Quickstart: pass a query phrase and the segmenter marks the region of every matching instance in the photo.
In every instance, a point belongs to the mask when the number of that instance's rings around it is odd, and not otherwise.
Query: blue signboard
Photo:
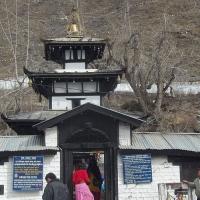
[[[43,189],[43,156],[14,156],[13,159],[13,190],[18,191],[38,191]]]
[[[149,154],[137,154],[133,155],[123,155],[122,158],[123,164],[124,182],[126,184],[135,184],[144,183],[148,183],[152,182],[152,172],[151,159],[151,155]]]

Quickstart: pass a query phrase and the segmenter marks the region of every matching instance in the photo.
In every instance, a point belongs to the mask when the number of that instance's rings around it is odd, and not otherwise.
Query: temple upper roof
[[[68,37],[58,38],[51,38],[43,39],[41,40],[45,43],[54,44],[61,44],[65,43],[70,44],[70,43],[75,44],[95,44],[104,43],[102,44],[106,43],[106,39],[98,38],[89,37],[85,37],[79,36],[81,37],[66,36]]]

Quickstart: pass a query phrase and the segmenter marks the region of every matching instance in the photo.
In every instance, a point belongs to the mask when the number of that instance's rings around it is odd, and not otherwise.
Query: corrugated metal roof
[[[26,152],[33,151],[46,151],[51,150],[56,151],[59,149],[56,147],[46,147],[44,143],[44,139],[42,136],[34,135],[32,136],[0,136],[0,152],[15,152],[28,151]]]
[[[200,134],[191,133],[186,134],[176,133],[133,133],[132,136],[132,145],[126,146],[120,146],[120,149],[144,150],[159,150],[157,151],[166,150],[177,150],[195,152],[199,152],[200,154]]]

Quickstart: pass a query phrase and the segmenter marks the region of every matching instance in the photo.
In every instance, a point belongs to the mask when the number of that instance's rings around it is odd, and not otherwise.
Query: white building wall
[[[131,145],[131,135],[130,124],[125,123],[121,122],[119,122],[119,144],[122,145]]]
[[[45,131],[45,146],[49,146],[53,147],[51,146],[57,147],[58,145],[58,135],[57,126],[51,128],[47,128]]]
[[[100,105],[100,96],[69,96],[71,97],[67,96],[56,96],[52,97],[52,110],[71,110],[72,108],[72,102],[71,100],[67,100],[67,98],[71,98],[69,99],[75,98],[73,99],[80,98],[86,98],[83,100],[81,100],[81,105],[82,105],[89,102],[96,105]]]
[[[118,192],[119,200],[159,200],[158,189],[158,184],[161,183],[171,183],[180,182],[180,170],[179,166],[174,166],[170,163],[168,163],[167,158],[166,156],[160,157],[152,157],[152,176],[153,180],[152,183],[148,184],[124,184],[123,175],[123,166],[121,157],[119,154],[118,159]]]
[[[70,72],[76,72],[77,70],[77,72],[81,71],[85,69],[85,62],[76,62],[74,63],[65,63],[65,69],[69,71]]]
[[[0,185],[4,185],[4,195],[0,195],[0,200],[41,200],[42,198],[43,191],[35,192],[19,192],[13,191],[12,187],[13,175],[13,159],[11,156],[9,159],[9,162],[5,162],[4,165],[0,165]],[[44,189],[46,185],[45,176],[47,173],[51,172],[55,173],[58,178],[60,177],[60,155],[59,151],[56,155],[46,156],[47,155],[44,156],[43,181],[43,189]]]

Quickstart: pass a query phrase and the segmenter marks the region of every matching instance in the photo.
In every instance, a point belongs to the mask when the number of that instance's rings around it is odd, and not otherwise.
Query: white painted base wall
[[[71,100],[67,100],[67,98],[75,98],[73,99],[80,98],[86,98],[83,100],[81,100],[81,105],[82,105],[89,102],[96,105],[100,105],[101,104],[101,100],[100,96],[53,96],[52,99],[52,110],[71,110],[72,108],[72,102]]]
[[[0,165],[0,185],[4,185],[4,195],[0,195],[0,200],[41,200],[42,198],[43,191],[37,192],[17,192],[12,190],[13,169],[13,161],[11,156],[9,159],[9,162],[5,162],[4,165]],[[58,178],[60,177],[60,153],[55,154],[57,155],[49,156],[44,155],[44,166],[43,185],[43,189],[44,189],[46,185],[45,176],[47,173],[51,172],[55,173]]]
[[[45,146],[50,147],[57,147],[58,145],[58,133],[57,126],[56,126],[49,128],[45,129]]]
[[[170,163],[167,162],[167,158],[166,156],[160,157],[152,157],[152,174],[153,182],[149,184],[137,184],[139,185],[132,184],[128,184],[128,185],[124,184],[123,175],[123,166],[121,157],[119,154],[118,159],[118,194],[119,200],[159,200],[158,188],[158,184],[161,183],[171,183],[180,182],[180,170],[179,166],[174,166]]]
[[[130,124],[126,124],[126,123],[119,122],[119,144],[122,145],[126,146],[131,145],[131,134],[132,136]]]

